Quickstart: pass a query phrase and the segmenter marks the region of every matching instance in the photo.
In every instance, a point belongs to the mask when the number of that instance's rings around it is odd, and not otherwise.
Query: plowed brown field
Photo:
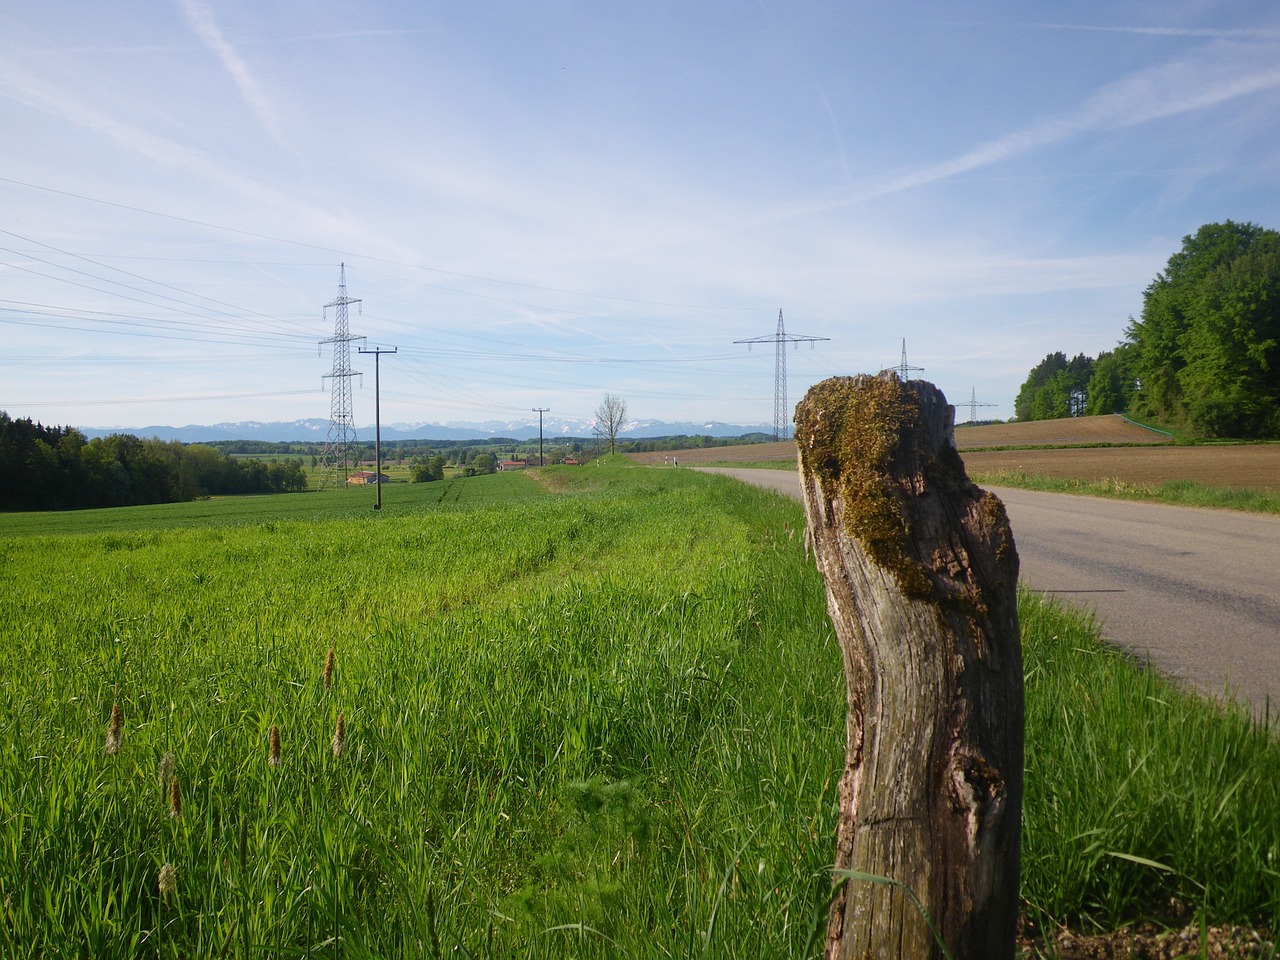
[[[970,473],[1014,471],[1051,477],[1150,484],[1184,480],[1215,486],[1243,487],[1280,492],[1280,444],[1225,446],[1173,446],[1166,436],[1113,415],[1048,421],[956,427],[955,440]],[[794,461],[797,452],[793,441],[648,453],[630,455],[637,462],[660,465],[674,461],[681,465],[696,466],[714,463]],[[995,447],[1015,447],[1031,449],[985,449]]]
[[[1094,448],[961,451],[967,470],[971,473],[1011,471],[1058,478],[1092,480],[1120,480],[1128,483],[1157,484],[1169,481],[1185,480],[1211,486],[1257,489],[1280,493],[1280,444],[1237,446],[1180,446],[1102,447]]]
[[[1117,415],[1109,415],[1051,420],[969,426],[960,424],[954,429],[957,448],[963,450],[982,447],[1044,445],[1057,446],[1076,444],[1168,444],[1172,439],[1166,434],[1140,425]]]

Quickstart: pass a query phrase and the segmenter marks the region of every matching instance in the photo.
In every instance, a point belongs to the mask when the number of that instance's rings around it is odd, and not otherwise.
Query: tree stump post
[[[829,915],[827,958],[942,958],[939,938],[955,960],[1013,958],[1017,921],[1023,768],[1023,682],[1016,600],[1018,557],[1003,503],[970,483],[954,444],[954,412],[935,385],[887,374],[833,379],[814,386],[796,409],[796,430],[808,539],[826,583],[828,607],[844,657],[848,703],[846,762],[839,788],[836,879],[841,882]]]

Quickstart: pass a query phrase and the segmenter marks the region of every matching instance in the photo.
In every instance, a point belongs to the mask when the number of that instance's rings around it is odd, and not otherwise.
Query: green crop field
[[[836,779],[843,763],[844,679],[819,577],[803,550],[800,504],[725,478],[618,463],[387,487],[382,512],[372,511],[372,491],[294,494],[78,513],[0,517],[0,956],[651,957],[800,957],[820,954],[830,890]],[[1101,647],[1090,627],[1039,598],[1022,596],[1029,710],[1023,888],[1028,914],[1039,923],[1116,924],[1177,895],[1208,916],[1275,923],[1280,911],[1280,749],[1242,710],[1208,708]]]

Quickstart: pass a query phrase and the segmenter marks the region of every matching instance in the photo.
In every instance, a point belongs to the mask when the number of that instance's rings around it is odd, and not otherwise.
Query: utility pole
[[[545,462],[543,456],[543,413],[547,412],[551,409],[539,407],[537,408],[532,408],[533,412],[538,412],[539,416],[539,466],[544,466]]]
[[[771,342],[775,344],[775,387],[774,410],[774,440],[787,439],[787,426],[791,420],[787,407],[787,380],[785,343],[796,343],[797,349],[800,342],[813,342],[830,340],[824,337],[799,336],[786,334],[784,326],[783,313],[780,308],[776,333],[771,336],[762,336],[735,341],[736,344],[750,344]]]
[[[347,296],[344,263],[340,269],[340,282],[338,296],[324,307],[325,317],[329,308],[335,308],[335,336],[319,342],[322,346],[328,343],[333,343],[333,370],[322,378],[331,380],[331,418],[321,463],[321,470],[318,488],[323,489],[328,485],[346,485],[356,437],[353,414],[351,379],[359,374],[350,367],[350,343],[366,338],[350,334],[348,319],[348,305],[362,302]]]
[[[382,510],[382,478],[380,466],[381,461],[380,454],[380,356],[385,353],[392,354],[398,352],[398,347],[388,348],[375,347],[371,349],[360,348],[359,353],[364,354],[371,354],[375,356],[375,484],[377,488],[377,498],[374,510]]]

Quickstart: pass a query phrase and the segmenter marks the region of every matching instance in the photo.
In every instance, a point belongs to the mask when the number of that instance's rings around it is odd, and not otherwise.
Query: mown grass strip
[[[1169,481],[1158,484],[1139,483],[1117,479],[1085,480],[1050,477],[1018,471],[973,471],[970,478],[981,486],[1005,486],[1046,492],[1078,494],[1174,505],[1207,507],[1272,514],[1280,513],[1280,494],[1255,489],[1212,486],[1185,480]]]

